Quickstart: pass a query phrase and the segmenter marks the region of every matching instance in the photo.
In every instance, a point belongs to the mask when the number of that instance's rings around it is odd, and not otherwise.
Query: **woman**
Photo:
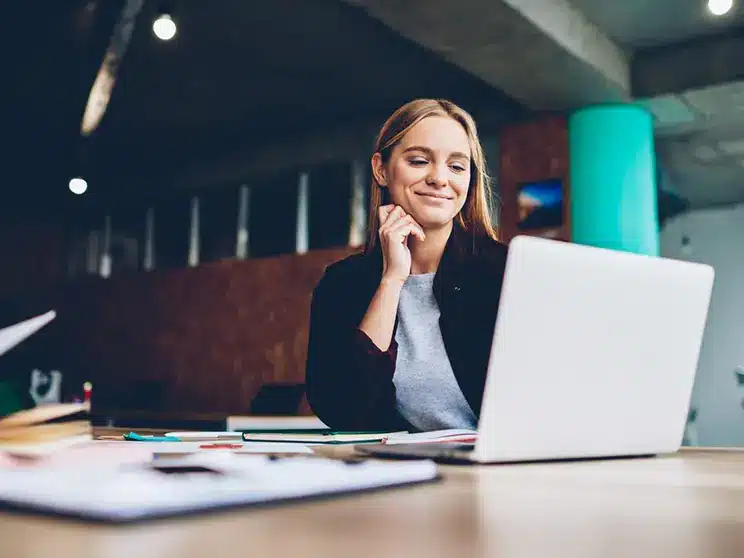
[[[488,207],[488,178],[482,149],[472,117],[452,102],[420,98],[401,107],[382,125],[371,161],[373,178],[370,208],[370,234],[365,251],[329,266],[313,294],[306,375],[308,401],[318,417],[335,430],[398,430],[423,431],[450,428],[475,428],[477,424],[508,248],[497,241]]]

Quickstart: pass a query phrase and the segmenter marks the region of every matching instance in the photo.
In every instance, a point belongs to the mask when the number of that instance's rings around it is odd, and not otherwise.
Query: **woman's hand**
[[[408,245],[408,238],[410,234],[424,241],[425,234],[421,226],[399,206],[393,205],[386,205],[379,208],[378,213],[380,224],[379,235],[383,257],[383,269],[382,278],[386,280],[398,281],[402,283],[408,278],[411,268],[411,255]]]

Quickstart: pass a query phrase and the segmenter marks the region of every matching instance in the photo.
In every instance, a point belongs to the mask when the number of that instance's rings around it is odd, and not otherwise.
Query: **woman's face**
[[[415,219],[425,231],[448,226],[462,209],[467,197],[471,175],[471,149],[465,129],[454,119],[442,116],[431,116],[423,119],[408,131],[393,149],[388,163],[383,165],[380,154],[373,155],[372,166],[378,183],[389,190],[389,199],[391,203],[398,205]]]

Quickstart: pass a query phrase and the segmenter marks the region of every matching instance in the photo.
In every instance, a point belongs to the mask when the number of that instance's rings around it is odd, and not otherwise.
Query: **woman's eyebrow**
[[[411,151],[420,151],[428,154],[433,156],[433,150],[427,147],[423,146],[414,145],[405,149],[404,153]],[[460,158],[468,160],[471,158],[467,154],[460,152],[454,152],[450,154],[450,158]]]

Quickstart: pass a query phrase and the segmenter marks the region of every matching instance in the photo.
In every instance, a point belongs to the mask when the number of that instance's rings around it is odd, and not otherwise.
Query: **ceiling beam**
[[[405,0],[342,0],[358,7],[408,39],[434,52],[450,62],[475,75],[533,109],[540,110],[564,110],[592,103],[623,100],[630,97],[630,68],[626,54],[566,0]]]
[[[634,97],[643,98],[681,92],[744,80],[744,29],[737,29],[726,35],[701,38],[686,42],[641,50],[635,53],[632,65],[632,87]]]

